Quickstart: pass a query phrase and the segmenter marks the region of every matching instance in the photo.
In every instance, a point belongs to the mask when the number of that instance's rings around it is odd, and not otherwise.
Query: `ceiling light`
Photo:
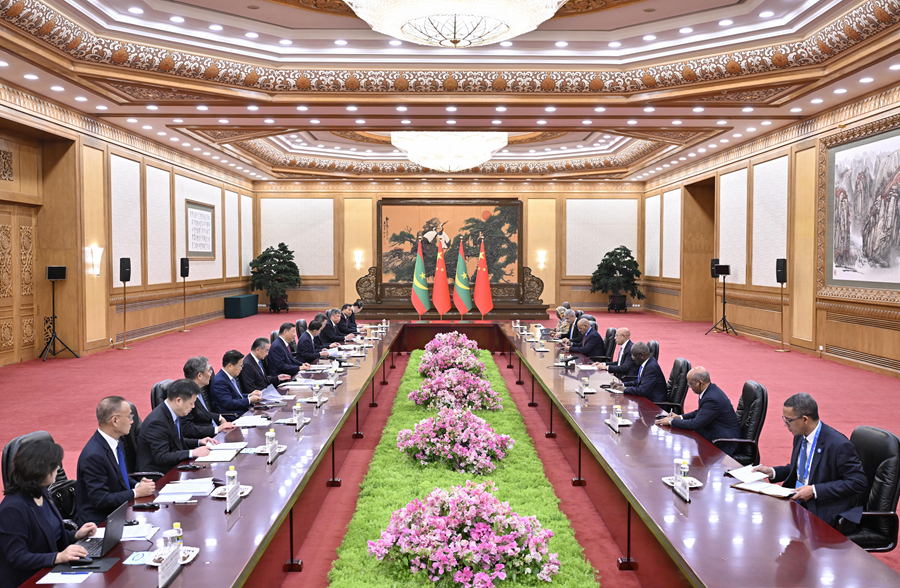
[[[61,86],[52,86],[50,89],[53,91],[60,92],[65,90],[66,89]]]
[[[95,107],[97,108],[95,109],[100,110],[107,110],[108,108],[107,106],[103,105],[99,105]]]
[[[336,45],[342,46],[347,45],[347,41],[346,40],[342,40],[338,39],[340,40],[335,40],[334,43]]]
[[[718,123],[716,124],[721,125],[726,125],[727,123],[728,122],[724,120],[720,120],[716,122]]]
[[[489,3],[470,0],[432,0],[428,2],[417,0],[346,0],[357,16],[368,23],[374,31],[399,39],[403,39],[422,45],[458,48],[486,45],[510,39],[534,30],[545,21],[553,17],[565,0],[493,0]]]
[[[833,91],[834,94],[843,94],[847,92],[847,90],[842,88],[838,88]]]
[[[609,135],[603,135],[602,139],[609,139],[612,137]]]
[[[510,47],[514,44],[510,41],[504,41],[500,43],[500,46],[505,47]]]
[[[161,136],[165,136],[168,134],[165,132],[161,131],[156,133],[158,134],[156,135]]]
[[[447,112],[456,112],[457,110],[457,108],[452,106],[448,107],[446,109]]]
[[[346,110],[353,112],[358,110],[356,106],[348,106],[347,105]]]
[[[629,120],[628,119],[627,124],[632,125],[636,125],[638,121],[634,120]]]
[[[796,107],[795,108],[791,108],[790,112],[795,113],[801,112],[802,110],[802,108]]]
[[[186,147],[190,147],[191,146],[190,143],[184,142],[186,143],[182,143],[182,146]]]
[[[686,159],[686,158],[682,156],[683,157],[679,157],[679,161],[685,161]]]
[[[208,28],[213,31],[222,31],[223,29],[224,28],[220,25],[214,25],[216,24],[208,26],[210,27]]]
[[[529,150],[529,153],[535,153],[535,151],[536,150],[533,149]]]
[[[200,111],[205,111],[209,109],[207,108],[209,107],[205,106],[200,105],[202,106],[197,106],[196,109]]]
[[[722,20],[717,23],[721,26],[729,26],[733,24],[733,22],[732,20],[724,19],[726,20]]]
[[[900,70],[900,64],[894,64],[889,67],[889,69],[893,71]]]
[[[339,146],[334,146],[333,149],[337,150],[341,150],[341,147]]]
[[[273,124],[275,121],[272,119],[266,119],[265,118],[264,123],[269,124]]]
[[[176,123],[182,123],[185,122],[181,119],[173,119],[173,122]]]
[[[605,112],[607,108],[603,107],[597,107],[593,110],[596,112]]]
[[[226,124],[230,122],[226,119],[219,119],[218,122],[224,124]]]
[[[762,124],[764,126],[768,126],[772,124],[772,122],[770,121],[762,121],[761,125]]]
[[[816,104],[821,104],[823,101],[823,99],[819,98],[815,98],[811,100],[811,103]]]
[[[0,61],[0,67],[7,67],[9,65],[8,63],[4,61]]]
[[[308,107],[304,106],[298,106],[297,105],[296,110],[301,111],[307,111],[308,109]]]
[[[874,81],[874,79],[870,77],[864,77],[859,80],[860,83],[870,83]]]
[[[755,110],[751,107],[744,107],[742,110],[742,112],[746,112],[747,113],[752,112]]]
[[[703,107],[694,107],[693,110],[693,112],[697,113],[705,111]]]
[[[679,33],[684,34],[688,34],[693,32],[693,29],[689,27],[686,27],[679,29]]]
[[[555,46],[560,48],[567,47],[568,45],[568,43],[564,41],[560,41],[555,43]]]
[[[509,150],[508,149],[504,149],[503,148],[502,153],[509,153]]]
[[[507,145],[508,135],[504,132],[391,132],[391,142],[405,152],[410,161],[434,170],[446,172],[454,172],[478,166],[490,160],[494,153]]]
[[[169,18],[170,21],[174,23],[183,23],[185,22],[184,18],[177,16],[173,16]]]
[[[758,15],[762,18],[769,18],[773,16],[774,16],[774,12],[770,11],[764,11]]]
[[[545,112],[555,112],[556,110],[556,108],[551,106],[549,106],[545,108]]]
[[[706,151],[706,149],[704,148],[698,148],[697,152],[698,151],[700,153],[705,153]]]
[[[614,41],[614,42],[607,43],[610,48],[616,48],[621,47],[622,44],[619,42]]]
[[[549,148],[545,148],[544,151],[547,152],[551,151],[553,149]]]
[[[132,8],[128,8],[128,12],[132,14],[139,15],[144,13],[144,11],[140,8],[134,7],[130,7]]]
[[[736,133],[732,135],[734,138],[741,138],[743,135],[739,133]]]
[[[207,156],[211,155],[210,154],[210,152],[203,152],[202,155]]]
[[[539,120],[535,122],[539,125],[545,125],[547,121],[545,120]]]
[[[589,120],[583,120],[582,123],[582,125],[589,125],[593,123],[593,121]]]
[[[259,35],[257,33],[253,32],[248,32],[243,35],[247,38],[254,39],[258,38]]]
[[[689,154],[688,152],[688,157],[696,157],[696,154],[694,152],[690,152]]]
[[[656,40],[657,37],[654,35],[650,34],[642,37],[643,40],[646,41],[652,41]]]
[[[559,148],[561,149],[559,150],[567,150],[567,146],[563,146]]]
[[[152,128],[152,126],[150,125],[145,125],[141,127],[145,130],[151,130]]]
[[[402,41],[394,39],[396,40],[390,40],[389,44],[393,46],[400,46],[402,45]]]
[[[728,143],[730,142],[729,139],[720,139],[719,142],[725,144],[723,143]]]
[[[644,110],[644,112],[654,112],[656,108],[652,107],[646,107],[642,110]]]
[[[23,76],[23,77],[28,80],[37,80],[38,78],[38,76],[33,74],[27,74]]]
[[[670,164],[665,164],[661,167],[667,168],[670,167]]]
[[[318,124],[321,122],[317,119],[312,119],[311,121],[310,119],[310,124]]]
[[[451,125],[455,125],[456,123],[456,121],[454,120],[448,120],[447,119],[446,124]]]
[[[673,120],[672,123],[674,125],[681,125],[682,123],[682,121],[680,120]]]
[[[498,125],[502,124],[502,121],[500,120],[493,120],[492,123],[494,125]]]
[[[401,120],[401,124],[411,124],[411,121],[409,120],[403,119],[405,120]]]
[[[146,109],[149,110],[153,111],[158,110],[158,107],[154,105],[148,105],[147,104]]]
[[[366,121],[362,119],[355,120],[356,124],[365,124]]]
[[[88,100],[86,97],[78,96],[77,97],[76,95],[75,100],[79,102],[84,102]]]
[[[292,41],[285,39],[283,39],[279,41],[280,44],[285,46],[292,45]]]
[[[715,144],[710,144],[709,143],[708,148],[713,149],[717,147],[717,145]]]
[[[197,147],[195,147],[191,150],[196,151],[201,151],[201,148]]]
[[[757,129],[754,127],[749,127],[745,130],[748,132],[755,132]]]
[[[125,122],[132,123],[137,123],[138,121],[138,120],[134,118],[130,118]]]

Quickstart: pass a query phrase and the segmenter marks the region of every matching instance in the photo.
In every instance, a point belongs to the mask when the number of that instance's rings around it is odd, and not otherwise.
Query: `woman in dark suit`
[[[93,523],[87,523],[76,532],[66,530],[61,515],[50,498],[46,489],[55,479],[63,457],[63,448],[49,439],[29,442],[21,447],[14,457],[8,485],[4,488],[5,497],[0,505],[0,588],[16,588],[41,569],[85,557],[87,553],[83,547],[73,544],[76,540],[95,534],[97,526]]]

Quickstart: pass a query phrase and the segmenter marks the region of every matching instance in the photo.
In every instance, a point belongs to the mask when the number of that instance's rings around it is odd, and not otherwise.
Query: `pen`
[[[188,500],[186,501],[174,501],[174,504],[179,505],[183,505],[196,504],[198,500]]]

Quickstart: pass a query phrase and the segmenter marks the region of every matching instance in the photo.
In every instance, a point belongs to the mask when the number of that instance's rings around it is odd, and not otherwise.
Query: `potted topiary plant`
[[[638,289],[637,280],[641,275],[638,264],[629,248],[620,246],[606,254],[591,276],[591,293],[598,292],[609,293],[608,312],[615,310],[616,314],[621,310],[627,312],[627,295],[642,300],[646,296]]]
[[[270,246],[265,250],[249,264],[252,271],[251,276],[251,289],[265,291],[269,299],[269,311],[278,313],[282,310],[288,311],[287,289],[301,286],[301,279],[298,268],[294,261],[294,254],[283,242],[276,247]]]

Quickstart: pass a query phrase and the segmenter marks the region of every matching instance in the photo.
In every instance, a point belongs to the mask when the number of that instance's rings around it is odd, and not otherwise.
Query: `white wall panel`
[[[253,199],[249,196],[241,195],[241,266],[242,276],[249,276],[251,273],[249,263],[253,258]]]
[[[681,226],[681,189],[679,188],[663,194],[663,243],[662,278],[680,278]]]
[[[720,176],[719,231],[719,258],[721,264],[731,265],[731,274],[727,279],[729,283],[738,284],[746,284],[747,220],[747,205],[748,183],[747,169],[743,169]]]
[[[785,156],[754,166],[753,171],[752,269],[751,276],[752,284],[763,286],[779,286],[776,280],[775,269],[776,258],[787,258],[788,174],[788,157]]]
[[[260,200],[261,210],[261,250],[284,242],[295,253],[295,261],[302,276],[334,275],[334,230],[333,199],[327,198],[308,199],[286,198],[264,198]]]
[[[240,263],[239,238],[240,222],[238,210],[238,193],[225,190],[225,225],[226,277],[240,277]]]
[[[114,287],[121,287],[119,271],[119,259],[125,257],[131,259],[131,278],[128,285],[135,286],[142,285],[142,246],[141,195],[141,163],[129,159],[114,155],[110,157],[111,220],[112,230],[112,244],[111,257],[114,269]]]
[[[575,276],[587,276],[591,275],[606,253],[624,244],[635,254],[637,246],[637,199],[566,199],[566,243],[565,274]]]
[[[148,257],[148,284],[166,284],[172,282],[171,231],[171,203],[170,172],[151,166],[146,166],[147,235]]]
[[[176,258],[185,257],[186,245],[185,220],[185,199],[215,206],[215,244],[216,260],[191,260],[189,281],[195,281],[207,279],[222,279],[222,191],[220,187],[175,174],[175,232]]]
[[[644,275],[651,277],[658,277],[660,273],[660,195],[645,198],[645,237],[644,260]]]

